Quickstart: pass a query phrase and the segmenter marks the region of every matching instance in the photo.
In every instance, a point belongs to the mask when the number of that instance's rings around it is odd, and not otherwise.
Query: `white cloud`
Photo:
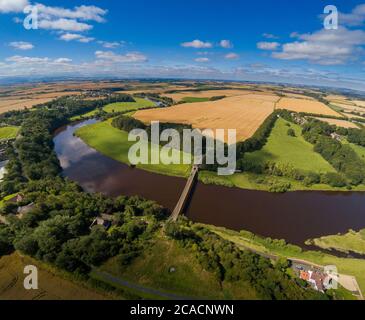
[[[230,60],[236,60],[240,58],[240,56],[238,54],[234,53],[229,53],[225,55],[225,59]]]
[[[78,19],[84,21],[94,21],[100,23],[105,21],[104,17],[108,11],[98,7],[94,6],[86,6],[84,5],[76,7],[72,9],[67,9],[60,7],[56,7],[46,6],[42,4],[37,4],[38,13],[40,17],[40,19],[51,20],[55,18]]]
[[[57,30],[68,31],[81,32],[90,30],[94,27],[93,26],[89,24],[78,22],[78,21],[74,19],[70,19],[60,18],[62,19],[50,20],[41,20],[37,23],[40,29],[53,30]]]
[[[276,50],[280,45],[280,43],[276,42],[258,42],[257,44],[257,48],[261,49],[262,50]]]
[[[200,40],[194,40],[190,42],[185,42],[181,44],[182,47],[193,48],[200,48],[198,49],[207,48],[212,48],[213,46],[213,44],[209,42],[204,42]]]
[[[115,63],[138,63],[145,62],[148,60],[146,56],[142,54],[137,52],[127,53],[123,55],[117,54],[111,51],[97,51],[96,50],[95,55],[99,60],[109,61]]]
[[[77,6],[72,9],[66,9],[68,8],[47,6],[43,4],[37,3],[36,5],[38,12],[38,25],[40,29],[65,31],[82,32],[90,30],[94,27],[88,22],[93,22],[102,23],[106,21],[105,17],[108,12],[107,10],[94,6],[86,6],[88,5]],[[0,12],[20,12],[23,10],[24,6],[28,4],[28,0],[0,0]],[[18,17],[16,17],[12,20],[17,23],[21,23],[23,21]]]
[[[64,33],[66,34],[62,34],[59,38],[61,40],[69,42],[70,41],[76,41],[84,43],[88,43],[94,40],[94,38],[88,37],[86,37],[80,34],[70,33]]]
[[[32,57],[22,56],[17,55],[15,56],[9,57],[5,59],[7,62],[11,62],[19,64],[27,64],[42,63],[50,61],[51,60],[47,57],[43,58],[36,57]]]
[[[267,39],[278,39],[279,37],[274,35],[270,33],[263,33],[262,36]]]
[[[365,32],[361,30],[349,30],[342,27],[337,30],[326,30],[324,29],[311,34],[295,35],[298,39],[297,41],[290,43],[284,44],[281,52],[274,52],[272,57],[285,60],[307,60],[313,63],[325,65],[334,65],[343,64],[351,60],[355,60],[358,55],[363,51],[362,46],[365,45]]]
[[[67,64],[72,62],[72,59],[66,58],[59,58],[53,61],[56,63],[63,64]]]
[[[126,43],[123,41],[116,41],[112,42],[104,41],[98,41],[98,44],[102,45],[105,48],[110,49],[114,49],[118,47],[122,46]]]
[[[197,58],[193,61],[201,63],[205,63],[210,61],[210,59],[205,57],[201,57],[203,58]]]
[[[221,40],[220,42],[220,46],[223,48],[230,49],[228,48],[233,48],[233,45],[231,41],[229,40]]]
[[[49,66],[52,65],[67,64],[72,62],[72,60],[68,58],[62,58],[52,59],[48,57],[33,57],[23,56],[15,55],[17,56],[12,56],[5,59],[6,62],[10,62],[14,64],[18,67],[24,66],[25,65],[29,65],[33,67],[39,67],[39,65],[43,65],[44,64]]]
[[[345,24],[351,26],[360,26],[364,24],[365,20],[365,4],[360,4],[353,9],[351,13],[346,14],[344,13],[340,13],[339,16],[339,23],[341,24]]]
[[[10,46],[16,49],[21,50],[30,50],[34,48],[34,45],[28,42],[18,41],[20,42],[13,42],[9,43],[9,47]]]
[[[28,0],[0,0],[0,12],[4,13],[19,12],[23,11],[24,7],[28,5]]]

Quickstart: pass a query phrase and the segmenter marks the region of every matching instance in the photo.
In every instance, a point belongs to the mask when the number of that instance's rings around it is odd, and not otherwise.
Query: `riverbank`
[[[87,144],[101,153],[119,162],[130,165],[128,154],[130,149],[135,142],[128,141],[128,133],[115,128],[111,124],[111,119],[106,121],[82,127],[75,132],[76,136],[82,139]],[[155,165],[139,164],[135,167],[148,171],[171,176],[184,177],[188,177],[191,170],[191,165],[178,164],[166,165],[160,163]],[[154,148],[158,148],[161,150],[160,146],[149,144],[149,153]],[[183,156],[183,152],[178,152],[178,156],[181,160]]]
[[[314,184],[308,187],[299,181],[284,177],[279,177],[262,174],[244,173],[237,173],[231,176],[218,176],[215,172],[205,171],[199,172],[199,179],[202,183],[251,190],[256,190],[272,192],[291,191],[331,191],[346,192],[350,191],[346,187],[333,187],[323,184]],[[106,121],[82,127],[76,131],[76,135],[93,148],[100,152],[104,155],[123,163],[129,164],[128,155],[129,149],[135,142],[128,142],[128,134],[111,126],[111,119]],[[183,177],[185,178],[189,176],[191,169],[191,165],[150,165],[137,165],[137,168],[156,173],[170,176]],[[365,185],[360,185],[352,188],[351,191],[360,191],[365,191]],[[182,152],[180,152],[180,160],[182,157]]]
[[[155,103],[149,100],[140,98],[133,97],[135,101],[136,102],[122,102],[112,103],[105,106],[102,109],[104,112],[109,113],[124,112],[122,113],[130,112],[134,112],[140,109],[148,108],[152,108],[155,107]],[[71,121],[79,121],[83,119],[94,117],[99,111],[99,109],[96,109],[82,115],[71,118]]]
[[[344,258],[338,257],[318,251],[306,251],[297,246],[285,243],[285,241],[259,237],[250,232],[244,231],[239,232],[209,225],[203,225],[223,238],[234,243],[238,246],[244,249],[249,249],[263,255],[273,255],[288,259],[293,259],[309,261],[314,264],[324,266],[329,265],[333,265],[337,267],[339,273],[354,276],[359,284],[362,293],[365,297],[365,260],[360,259]]]
[[[360,254],[365,255],[365,229],[358,232],[351,230],[345,234],[340,234],[328,236],[323,237],[309,240],[307,242],[308,245],[314,245],[320,248],[328,250],[335,250],[346,253],[352,252]]]

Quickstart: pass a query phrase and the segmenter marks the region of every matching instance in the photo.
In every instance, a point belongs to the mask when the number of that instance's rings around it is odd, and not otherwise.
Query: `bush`
[[[269,192],[276,193],[284,193],[291,189],[291,185],[290,183],[282,182],[275,182],[271,184],[269,188]]]
[[[305,177],[303,181],[303,182],[306,186],[310,186],[314,184],[317,184],[321,182],[321,179],[319,174],[313,172],[309,172]]]
[[[289,130],[288,128],[287,135],[292,137],[296,137],[295,131],[291,128]]]
[[[337,173],[326,173],[326,174],[322,176],[321,181],[322,183],[327,184],[328,184],[333,187],[343,187],[347,185],[345,178],[341,175]]]

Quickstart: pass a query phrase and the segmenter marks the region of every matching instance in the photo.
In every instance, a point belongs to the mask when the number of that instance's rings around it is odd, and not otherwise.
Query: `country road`
[[[134,283],[131,282],[112,275],[108,273],[100,271],[93,269],[93,273],[106,282],[109,283],[113,284],[117,286],[127,287],[127,288],[138,291],[143,293],[152,295],[160,297],[164,299],[177,300],[193,300],[197,298],[195,298],[177,295],[170,293],[163,292],[155,289],[150,288]]]

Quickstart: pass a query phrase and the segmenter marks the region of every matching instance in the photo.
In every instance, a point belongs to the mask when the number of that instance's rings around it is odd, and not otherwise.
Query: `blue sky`
[[[75,76],[162,77],[201,78],[258,81],[273,81],[305,84],[337,86],[365,90],[365,1],[336,1],[308,0],[304,1],[272,0],[245,1],[241,0],[135,0],[131,1],[99,0],[77,1],[41,0],[37,3],[38,15],[38,30],[26,30],[23,25],[24,18],[23,7],[37,4],[31,0],[0,0],[0,36],[2,40],[0,55],[0,78],[19,76]],[[324,30],[322,15],[327,4],[335,5],[339,12],[339,28],[335,30]]]

